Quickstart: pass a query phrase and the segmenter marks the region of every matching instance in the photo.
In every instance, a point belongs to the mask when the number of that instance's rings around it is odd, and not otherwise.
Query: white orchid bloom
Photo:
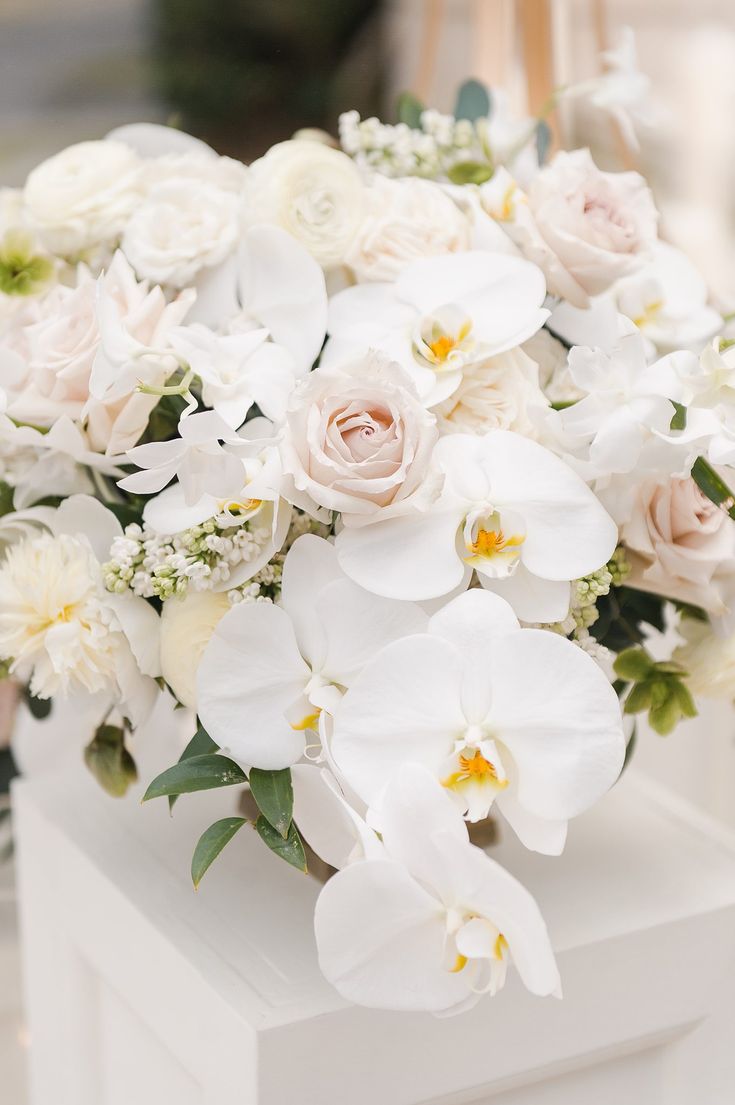
[[[201,277],[197,284],[197,302],[186,319],[230,334],[257,328],[267,330],[273,342],[292,354],[295,374],[301,377],[311,369],[323,345],[327,321],[327,296],[324,273],[312,256],[296,239],[278,226],[258,224],[247,231],[238,251],[220,266]]]
[[[562,427],[572,450],[590,460],[590,476],[631,472],[639,463],[644,446],[653,434],[668,432],[675,409],[671,401],[680,401],[683,395],[681,376],[688,366],[696,367],[695,356],[685,351],[667,355],[651,365],[647,364],[644,340],[639,332],[622,336],[617,348],[609,352],[596,348],[575,347],[569,353],[569,370],[574,384],[585,393],[583,398],[559,414]]]
[[[664,242],[656,242],[652,248],[653,257],[638,274],[622,279],[613,290],[620,311],[631,319],[640,330],[661,353],[676,349],[691,349],[698,353],[723,325],[722,316],[707,304],[708,292],[705,280],[683,252]]]
[[[497,596],[475,589],[456,598],[431,618],[428,632],[391,643],[366,665],[335,709],[331,753],[338,769],[361,799],[381,812],[382,793],[393,772],[405,762],[421,762],[442,782],[471,821],[483,819],[495,804],[527,848],[557,855],[565,843],[567,821],[590,807],[613,785],[622,768],[625,746],[620,709],[614,690],[597,664],[574,644],[548,630],[522,629],[509,605]]]
[[[331,711],[363,665],[386,643],[423,628],[427,616],[413,604],[385,600],[365,592],[341,573],[332,544],[308,533],[297,540],[287,555],[283,572],[281,606],[266,603],[238,604],[219,622],[199,666],[197,699],[201,721],[215,741],[246,764],[265,769],[284,769],[299,760],[305,750],[305,731],[315,728],[321,710]]]
[[[170,331],[169,339],[174,350],[202,382],[202,398],[205,404],[213,409],[234,429],[241,426],[254,402],[268,418],[279,419],[285,415],[288,398],[295,384],[294,363],[290,353],[284,348],[268,340],[269,332],[264,328],[253,328],[239,333],[221,335],[198,323]]]
[[[383,798],[380,827],[384,856],[350,863],[324,885],[315,909],[315,928],[320,965],[325,976],[346,999],[362,1005],[385,1009],[457,1013],[474,1005],[484,993],[494,994],[503,986],[509,962],[514,964],[527,988],[534,994],[561,996],[559,975],[545,924],[533,898],[509,873],[468,841],[466,825],[439,785],[418,765],[408,765],[389,783]]]
[[[137,494],[150,494],[159,491],[174,478],[178,477],[187,506],[195,506],[205,494],[220,499],[235,498],[241,492],[244,481],[242,460],[228,447],[239,445],[241,440],[216,411],[203,411],[181,419],[179,425],[179,437],[168,441],[145,443],[128,451],[127,457],[142,470],[119,481],[119,487]]]
[[[321,361],[326,369],[352,359],[367,348],[377,349],[399,363],[410,373],[424,404],[430,407],[448,398],[460,384],[464,367],[513,348],[530,338],[543,324],[549,313],[543,306],[546,289],[541,269],[521,258],[477,250],[421,259],[403,268],[395,283],[373,283],[354,286],[337,293],[330,302],[328,327],[330,336]]]
[[[570,581],[597,569],[610,558],[617,541],[617,529],[590,489],[565,463],[537,443],[512,432],[496,430],[482,436],[458,434],[439,439],[432,462],[445,481],[437,501],[424,510],[341,530],[336,543],[340,564],[348,576],[376,594],[419,601],[447,594],[468,580],[474,567],[483,585],[505,596],[524,622],[552,622],[564,619],[569,609]]]

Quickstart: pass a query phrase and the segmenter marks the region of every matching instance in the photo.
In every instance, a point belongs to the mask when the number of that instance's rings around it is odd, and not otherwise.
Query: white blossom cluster
[[[110,559],[103,567],[105,585],[111,592],[124,593],[129,589],[142,598],[156,597],[162,600],[194,590],[222,589],[236,566],[256,558],[270,538],[270,530],[247,521],[240,525],[232,525],[230,521],[212,518],[176,534],[165,535],[154,532],[147,525],[129,524],[121,536],[114,538],[110,552]]]
[[[489,161],[490,153],[480,120],[476,125],[466,119],[458,119],[428,108],[420,114],[421,129],[413,129],[404,123],[387,124],[374,117],[362,120],[358,112],[353,110],[342,114],[339,120],[339,136],[342,147],[358,164],[392,177],[418,176],[435,179],[446,174],[448,168],[460,160]]]

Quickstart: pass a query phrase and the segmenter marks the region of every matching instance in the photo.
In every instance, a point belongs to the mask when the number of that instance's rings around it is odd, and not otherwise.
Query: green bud
[[[654,669],[654,663],[643,648],[629,648],[620,653],[614,663],[614,672],[625,681],[638,683],[649,677]]]
[[[33,252],[33,241],[32,236],[20,230],[9,230],[0,245],[0,292],[9,295],[32,295],[42,290],[52,279],[54,270],[52,261],[47,257]]]
[[[130,786],[138,777],[135,762],[125,746],[125,733],[121,727],[103,724],[98,727],[92,740],[83,751],[85,764],[105,791],[113,797],[123,797]]]

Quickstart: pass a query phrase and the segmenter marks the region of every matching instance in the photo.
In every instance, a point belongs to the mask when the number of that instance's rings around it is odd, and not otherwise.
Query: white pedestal
[[[312,909],[319,887],[269,854],[247,828],[229,845],[195,894],[187,876],[191,851],[198,834],[223,811],[221,794],[182,797],[171,821],[164,802],[112,801],[76,772],[22,783],[15,788],[26,993],[31,1035],[32,1105],[431,1105],[726,1105],[735,1099],[735,1059],[732,1048],[735,941],[735,850],[730,839],[634,778],[628,776],[594,811],[574,824],[565,856],[554,860],[526,853],[507,836],[495,853],[536,893],[560,957],[564,1001],[533,999],[512,976],[504,992],[466,1015],[446,1020],[349,1008],[319,975],[312,932]]]

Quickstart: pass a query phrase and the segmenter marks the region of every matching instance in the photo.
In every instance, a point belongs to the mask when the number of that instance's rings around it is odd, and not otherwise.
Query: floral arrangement
[[[192,711],[192,738],[178,762],[149,783],[146,800],[220,787],[249,800],[205,831],[192,861],[194,883],[247,822],[271,851],[304,871],[310,849],[335,871],[317,899],[315,930],[322,970],[345,997],[368,1006],[456,1013],[501,988],[510,963],[535,995],[561,993],[550,937],[531,894],[469,838],[479,822],[496,813],[527,848],[552,856],[563,851],[569,821],[595,803],[620,776],[640,713],[660,735],[695,713],[698,696],[735,693],[735,498],[735,349],[698,273],[681,253],[658,238],[656,206],[641,175],[600,171],[585,149],[548,156],[549,130],[540,120],[512,120],[477,82],[467,82],[451,118],[405,99],[397,126],[345,114],[337,143],[313,131],[277,145],[248,168],[178,131],[142,123],[67,149],[32,171],[23,189],[0,192],[0,541],[0,660],[37,710],[59,695],[90,695],[99,713],[84,759],[110,793],[122,795],[136,775],[133,736],[162,694]]]

